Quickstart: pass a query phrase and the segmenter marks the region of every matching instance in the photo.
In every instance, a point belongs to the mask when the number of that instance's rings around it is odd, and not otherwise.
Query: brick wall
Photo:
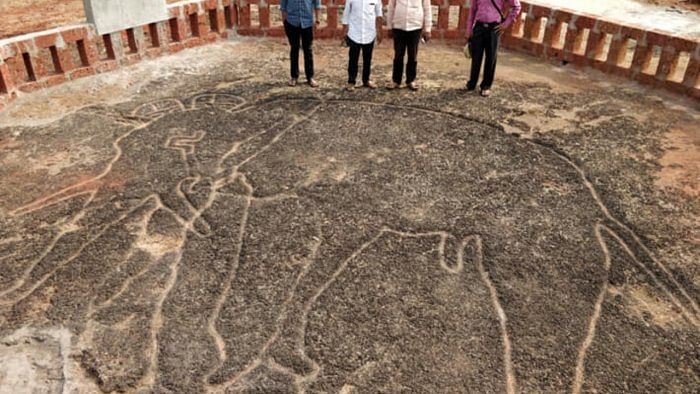
[[[284,32],[279,16],[279,0],[208,0],[175,3],[169,6],[170,19],[102,36],[97,35],[93,26],[87,24],[71,26],[0,40],[0,109],[19,92],[32,91],[84,76],[109,71],[121,66],[225,38],[232,30],[242,35],[283,36]],[[523,2],[523,14],[503,37],[503,47],[557,62],[592,68],[650,85],[700,99],[700,41],[621,24],[564,9],[553,9]],[[463,42],[468,10],[467,0],[432,0],[435,15],[433,38]],[[316,33],[319,38],[338,38],[342,32],[339,13],[345,0],[323,0],[323,24]]]

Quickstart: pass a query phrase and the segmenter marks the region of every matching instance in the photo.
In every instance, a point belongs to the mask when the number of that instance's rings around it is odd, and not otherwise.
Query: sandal
[[[308,82],[309,86],[313,88],[317,88],[319,85],[313,78],[311,79],[309,79]]]
[[[355,89],[355,84],[348,83],[345,89],[348,91],[354,91]]]
[[[393,90],[398,89],[400,88],[400,84],[393,82],[387,86],[388,91],[389,90]]]
[[[411,91],[415,91],[419,90],[419,89],[418,85],[414,82],[410,82],[412,83],[408,83],[407,86]]]
[[[291,78],[288,82],[288,86],[293,87],[297,85],[297,79],[295,78]]]
[[[370,89],[376,89],[377,87],[377,85],[372,81],[368,81],[364,83],[363,82],[363,86]]]
[[[481,89],[480,91],[480,95],[483,97],[489,97],[491,93],[490,89]]]

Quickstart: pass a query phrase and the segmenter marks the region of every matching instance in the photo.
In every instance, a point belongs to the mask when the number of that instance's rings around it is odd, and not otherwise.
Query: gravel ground
[[[420,92],[360,89],[344,92],[346,50],[331,41],[315,45],[319,89],[286,87],[287,49],[281,40],[242,40],[203,47],[21,97],[0,115],[0,340],[0,386],[13,393],[23,386],[50,393],[66,387],[83,392],[300,392],[415,391],[419,392],[502,391],[694,392],[699,383],[700,211],[698,105],[601,75],[579,73],[503,52],[493,97],[486,99],[462,91],[466,66],[458,47],[435,45],[421,47],[419,70]],[[373,76],[383,87],[390,72],[391,50],[386,42],[377,48]]]

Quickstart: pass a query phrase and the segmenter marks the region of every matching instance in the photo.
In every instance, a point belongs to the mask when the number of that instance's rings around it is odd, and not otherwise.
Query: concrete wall
[[[167,19],[168,14],[165,0],[83,0],[88,23],[95,24],[98,34],[106,34]]]

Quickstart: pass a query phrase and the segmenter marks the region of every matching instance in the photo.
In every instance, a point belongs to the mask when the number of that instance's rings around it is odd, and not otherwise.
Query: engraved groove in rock
[[[35,226],[43,212],[60,211],[65,220],[47,222],[46,246],[34,254],[12,250],[26,238],[0,240],[0,262],[22,259],[0,291],[3,331],[28,324],[69,326],[80,339],[83,361],[104,390],[140,390],[186,392],[271,391],[275,392],[405,390],[410,388],[433,392],[489,387],[499,391],[585,391],[610,381],[602,370],[616,361],[600,347],[616,345],[600,334],[618,326],[643,331],[645,343],[661,343],[673,335],[683,335],[687,344],[697,343],[698,307],[691,294],[629,227],[613,217],[580,165],[549,146],[508,137],[490,125],[437,110],[359,101],[276,98],[249,104],[235,95],[207,93],[184,99],[157,100],[137,108],[123,123],[143,123],[112,139],[113,155],[99,173],[13,210],[7,220]],[[677,331],[644,329],[645,321],[623,313],[626,306],[612,296],[619,256],[661,300],[664,312],[680,314],[683,326]],[[682,369],[694,369],[693,361],[669,361],[670,351],[639,356],[640,365],[652,364],[680,382],[689,382]]]

